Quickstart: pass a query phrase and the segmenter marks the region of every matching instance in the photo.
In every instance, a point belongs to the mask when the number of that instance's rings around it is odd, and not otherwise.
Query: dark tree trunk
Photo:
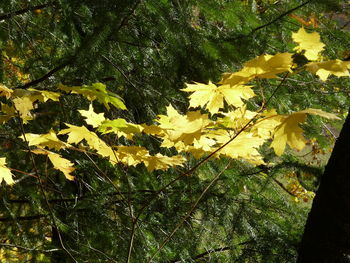
[[[326,167],[314,200],[311,210],[308,217],[299,251],[298,263],[339,263],[350,262],[350,113],[346,120],[339,137],[336,142],[332,154]]]

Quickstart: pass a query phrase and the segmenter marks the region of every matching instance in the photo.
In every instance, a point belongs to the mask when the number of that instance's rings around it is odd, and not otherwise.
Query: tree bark
[[[341,263],[350,262],[350,110],[339,137],[336,141],[333,151],[321,179],[319,188],[316,193],[311,210],[308,217],[304,232],[299,250],[298,263],[311,263],[315,262],[320,263]]]

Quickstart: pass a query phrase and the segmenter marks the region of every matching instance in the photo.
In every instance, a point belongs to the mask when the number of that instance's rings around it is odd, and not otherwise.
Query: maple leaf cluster
[[[100,102],[108,111],[112,105],[121,110],[126,110],[123,100],[117,95],[107,90],[106,86],[100,82],[90,85],[68,87],[62,84],[57,87],[63,92],[84,97],[91,102],[88,110],[81,109],[79,112],[88,126],[78,126],[66,123],[67,128],[57,131],[51,130],[45,134],[24,133],[20,138],[27,143],[31,153],[38,155],[46,155],[55,169],[63,173],[68,180],[74,180],[74,163],[61,155],[60,151],[78,151],[106,158],[114,165],[136,166],[142,164],[150,171],[157,170],[165,170],[175,166],[182,166],[187,160],[185,152],[196,158],[219,157],[223,156],[247,161],[256,165],[265,163],[259,149],[264,144],[269,144],[280,157],[288,146],[300,151],[306,143],[300,123],[305,122],[308,113],[330,119],[338,119],[334,114],[324,112],[318,109],[308,109],[288,114],[279,114],[273,109],[267,110],[265,105],[255,111],[248,110],[247,101],[255,96],[253,83],[255,79],[272,79],[281,73],[290,74],[296,66],[293,61],[293,53],[264,54],[245,63],[239,71],[223,74],[222,79],[216,84],[210,81],[208,84],[196,83],[187,84],[183,91],[189,93],[189,111],[181,115],[171,104],[167,108],[166,114],[157,116],[152,125],[130,123],[123,118],[109,119],[102,113],[95,113],[92,101]],[[308,33],[302,28],[291,36],[297,45],[293,50],[303,54],[310,62],[305,65],[305,70],[317,75],[322,81],[326,81],[331,74],[338,77],[349,76],[350,61],[336,60],[324,61],[321,55],[325,45],[321,42],[318,32]],[[44,103],[49,100],[58,101],[64,93],[34,89],[12,89],[0,84],[0,96],[5,97],[8,103],[1,105],[0,123],[4,123],[13,118],[20,118],[25,125],[34,119],[32,112],[37,102]],[[159,137],[161,147],[176,149],[178,155],[168,156],[158,153],[153,155],[144,147],[135,143],[134,136],[146,136]],[[4,180],[8,184],[14,183],[11,170],[7,167],[5,158],[0,158],[0,181]],[[115,136],[117,145],[108,145],[104,139],[105,134]],[[121,143],[122,136],[127,145]]]

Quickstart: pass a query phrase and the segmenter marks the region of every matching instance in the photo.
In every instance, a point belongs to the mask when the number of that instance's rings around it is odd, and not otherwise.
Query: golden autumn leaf
[[[262,55],[245,63],[243,68],[240,71],[232,73],[227,73],[223,74],[223,79],[219,82],[222,84],[228,84],[232,86],[246,83],[255,78],[276,78],[276,74],[284,72],[291,72],[291,68],[293,64],[292,55],[294,54],[288,53],[278,53],[275,55],[270,55],[268,54]]]
[[[187,145],[193,143],[194,139],[199,139],[205,126],[209,124],[208,115],[206,114],[201,114],[200,111],[189,112],[185,115],[179,114],[171,105],[167,107],[167,115],[159,115],[158,118],[159,127],[164,131],[165,135],[171,142],[175,143],[181,141]]]
[[[35,154],[40,154],[47,155],[49,159],[53,165],[54,169],[61,171],[65,176],[68,180],[74,180],[74,176],[71,175],[71,174],[75,169],[73,166],[74,164],[68,160],[62,157],[58,154],[47,150],[41,149],[35,149],[30,151]]]
[[[51,129],[48,133],[44,134],[38,134],[26,133],[25,136],[22,135],[18,137],[28,142],[29,146],[35,146],[43,148],[48,147],[46,148],[58,150],[63,149],[69,147],[69,144],[65,143],[58,139],[56,133],[52,130]]]
[[[2,115],[0,115],[0,124],[2,124],[6,122],[10,119],[16,116],[16,109],[12,106],[10,106],[6,104],[1,103],[1,111]]]
[[[33,88],[29,88],[28,91],[30,91],[34,93],[39,93],[41,95],[41,99],[39,96],[38,99],[40,101],[45,102],[50,99],[53,101],[59,101],[59,97],[61,96],[61,93],[55,92],[44,90],[37,90]]]
[[[148,171],[159,170],[165,170],[171,167],[179,165],[181,166],[186,160],[184,157],[177,155],[171,157],[163,155],[159,153],[154,156],[149,154],[148,150],[146,148],[139,146],[117,146],[117,153],[119,161],[126,165],[131,166],[135,166],[143,162]]]
[[[182,164],[187,160],[182,156],[178,155],[172,156],[171,157],[163,155],[159,153],[158,152],[155,156],[149,155],[151,156],[147,156],[142,160],[146,167],[149,172],[151,172],[155,170],[166,170],[170,168],[171,167],[178,166],[182,166]]]
[[[334,75],[338,77],[345,76],[350,76],[349,72],[350,66],[350,61],[342,61],[338,59],[329,61],[321,62],[312,62],[307,64],[306,67],[307,70],[319,76],[322,81],[326,81],[327,79],[330,75]]]
[[[14,179],[13,181],[11,170],[7,167],[6,166],[6,159],[5,157],[1,157],[0,160],[0,184],[3,181],[10,185],[14,183]]]
[[[220,113],[225,116],[222,118],[218,118],[216,122],[216,126],[221,127],[228,129],[232,129],[236,131],[240,130],[248,121],[254,118],[257,114],[256,112],[250,111],[246,109],[246,105],[245,105],[240,108],[235,109],[237,110],[226,112],[228,113]]]
[[[117,161],[115,154],[112,148],[110,147],[93,132],[89,131],[85,126],[81,126],[81,127],[65,123],[70,128],[62,130],[57,135],[68,134],[68,138],[67,142],[70,144],[78,144],[82,141],[85,140],[91,149],[93,149],[97,151],[97,153],[104,157],[108,157],[109,158],[111,162],[116,163]]]
[[[104,116],[104,113],[98,113],[100,114],[95,113],[93,107],[91,103],[88,111],[84,110],[78,110],[82,116],[86,118],[85,121],[88,124],[95,128],[97,128],[102,122],[106,120]]]
[[[293,113],[289,115],[279,115],[280,120],[281,124],[277,126],[274,132],[273,136],[273,140],[271,146],[274,150],[277,155],[282,155],[287,144],[292,148],[299,150],[303,149],[305,145],[306,141],[303,135],[303,131],[298,124],[305,122],[307,114],[311,114],[320,116],[325,118],[332,119],[340,119],[336,115],[329,113],[323,111],[318,109],[310,109],[312,108],[301,111]]]
[[[141,124],[142,128],[143,128],[142,132],[146,134],[156,135],[159,136],[163,136],[165,135],[162,128],[158,127],[157,125],[153,125]]]
[[[189,96],[190,100],[190,107],[197,107],[199,106],[207,108],[210,113],[213,114],[218,113],[219,109],[224,107],[224,100],[230,105],[237,107],[240,107],[245,103],[241,100],[243,99],[247,100],[255,96],[253,91],[250,86],[238,85],[233,86],[227,85],[216,86],[216,85],[209,81],[208,84],[197,83],[193,84],[186,84],[187,88],[181,90],[188,92],[195,92]]]
[[[5,85],[1,84],[0,85],[0,96],[3,96],[7,98],[8,99],[10,98],[13,92],[13,90],[6,87]]]
[[[255,164],[263,164],[264,162],[262,157],[257,149],[265,142],[265,139],[255,135],[250,132],[242,132],[227,145],[220,150],[217,155],[224,155],[228,157],[236,159],[240,159],[240,158]],[[214,138],[220,146],[228,142],[232,137],[228,132],[221,130],[222,131],[217,133]]]
[[[68,180],[74,180],[74,176],[71,175],[71,174],[75,169],[76,168],[72,167],[74,164],[68,160],[64,158],[62,158],[59,154],[51,153],[47,155],[48,156],[55,169],[60,170],[65,176]]]
[[[30,112],[33,108],[34,110],[33,102],[30,98],[26,97],[17,97],[12,100],[17,111],[18,111],[21,118],[25,124],[28,123],[29,120],[32,120],[32,115]]]
[[[297,44],[298,42],[298,46],[293,49],[299,52],[305,51],[304,56],[308,59],[313,61],[318,59],[319,58],[319,54],[324,48],[325,44],[323,44],[320,40],[320,36],[317,32],[307,33],[303,27],[296,32],[297,33],[292,33],[292,38]]]
[[[119,138],[120,137],[124,136],[126,138],[130,140],[132,139],[135,133],[141,133],[143,129],[144,128],[140,125],[135,124],[127,122],[125,119],[119,118],[118,119],[110,120],[106,120],[102,122],[98,129],[98,131],[102,132],[102,134],[113,133],[117,134]]]

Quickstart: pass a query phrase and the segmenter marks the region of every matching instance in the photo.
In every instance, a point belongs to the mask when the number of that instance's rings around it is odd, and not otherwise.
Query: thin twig
[[[33,165],[34,170],[38,179],[39,185],[49,212],[53,225],[57,231],[57,232],[59,239],[60,244],[63,250],[72,258],[74,262],[78,262],[73,256],[67,249],[64,244],[57,224],[56,221],[55,216],[48,201],[41,177],[36,165],[34,157],[29,145],[28,141],[26,138],[25,132],[22,120],[19,116],[19,121],[21,130],[23,137],[25,143],[31,160]]]
[[[210,154],[195,165],[192,168],[185,172],[181,174],[163,187],[153,194],[150,200],[142,207],[141,208],[136,217],[135,220],[137,222],[139,218],[142,214],[143,212],[152,202],[154,200],[158,197],[158,195],[164,191],[170,186],[177,181],[185,176],[189,176],[190,175],[203,164],[206,162],[217,153],[225,147],[235,139],[244,131],[256,120],[258,115],[266,108],[268,104],[271,100],[278,90],[282,85],[286,79],[289,73],[286,73],[285,75],[279,84],[267,100],[266,102],[261,108],[256,116],[248,121],[231,139]]]
[[[207,186],[202,192],[190,209],[186,214],[180,221],[176,226],[172,232],[168,235],[157,250],[151,257],[148,261],[148,263],[152,262],[154,258],[160,251],[170,240],[172,237],[183,224],[190,216],[206,193],[211,187],[218,179],[223,173],[225,171],[226,171],[231,164],[232,163],[232,159],[231,159],[221,172],[218,173]]]
[[[40,219],[49,216],[44,214],[38,214],[40,215],[26,216],[10,217],[0,217],[0,222],[5,222],[17,220],[19,221],[34,220]]]
[[[230,41],[237,40],[243,38],[248,37],[252,35],[256,32],[275,23],[276,22],[289,14],[297,10],[311,2],[313,0],[309,0],[281,14],[272,20],[267,23],[257,27],[252,30],[248,34],[242,35],[233,38],[229,38],[223,39],[226,41]]]
[[[59,249],[53,249],[43,250],[35,248],[30,248],[14,244],[4,243],[0,243],[0,247],[4,247],[13,248],[19,249],[27,251],[34,251],[42,253],[51,253],[61,250]]]

